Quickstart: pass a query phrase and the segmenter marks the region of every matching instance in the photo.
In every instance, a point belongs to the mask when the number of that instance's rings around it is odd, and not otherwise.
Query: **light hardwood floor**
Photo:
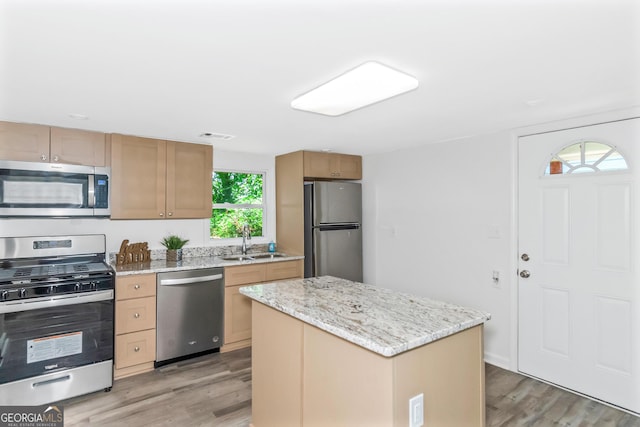
[[[64,408],[65,426],[169,426],[174,427],[207,426],[249,426],[251,414],[251,359],[250,349],[243,349],[228,353],[208,355],[169,365],[151,372],[116,381],[111,392],[99,392],[61,402]],[[486,364],[486,392],[487,426],[592,427],[640,427],[640,418],[521,375]]]

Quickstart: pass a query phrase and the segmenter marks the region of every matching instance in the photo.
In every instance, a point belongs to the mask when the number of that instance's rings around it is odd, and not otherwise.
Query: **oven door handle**
[[[76,294],[71,294],[62,296],[37,298],[15,302],[0,303],[0,314],[21,312],[40,309],[80,304],[94,302],[113,300],[114,294],[114,290],[105,290],[95,292]]]

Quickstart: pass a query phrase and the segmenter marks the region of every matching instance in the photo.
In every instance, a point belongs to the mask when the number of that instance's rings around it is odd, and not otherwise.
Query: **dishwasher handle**
[[[216,274],[214,275],[193,277],[189,278],[167,279],[161,279],[159,283],[161,287],[162,286],[183,285],[188,284],[192,284],[222,279],[224,275],[220,274]]]

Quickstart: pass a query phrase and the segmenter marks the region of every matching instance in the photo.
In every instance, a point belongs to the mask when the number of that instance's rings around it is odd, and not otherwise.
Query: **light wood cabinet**
[[[423,394],[424,426],[458,426],[485,427],[485,388],[483,350],[483,326],[479,325],[391,357],[385,357],[258,302],[253,300],[252,391],[252,426],[259,427],[281,425],[312,426],[352,426],[356,425],[377,426],[410,426],[408,402],[414,396]]]
[[[74,129],[68,129],[55,127],[51,127],[50,134],[50,161],[68,164],[76,164],[98,166],[107,166],[106,157],[107,147],[105,134],[103,133]]]
[[[50,128],[47,126],[6,122],[0,122],[0,159],[7,160],[41,162],[48,162],[49,156],[50,134]]]
[[[225,271],[225,301],[224,324],[225,331],[224,344],[220,352],[226,352],[246,347],[251,345],[251,330],[252,326],[251,315],[251,300],[239,292],[240,287],[257,283],[275,281],[303,277],[303,267],[302,260],[293,260],[226,267]]]
[[[207,218],[211,217],[212,203],[211,191],[213,164],[213,147],[206,145],[185,143],[114,134],[111,137],[112,184],[111,199],[111,219],[142,219]]]
[[[95,166],[107,166],[107,141],[104,133],[73,129],[68,129],[41,125],[0,122],[0,159],[33,162],[73,164]]]
[[[153,370],[156,350],[156,337],[155,333],[156,321],[156,274],[141,274],[140,275],[120,276],[116,278],[116,290],[115,296],[116,300],[115,317],[115,343],[114,378],[120,378],[151,370]]]
[[[361,179],[362,175],[362,161],[361,156],[343,154],[305,151],[299,151],[276,156],[276,239],[281,250],[287,254],[304,255],[304,181],[312,179],[333,179],[338,180]]]
[[[333,153],[303,151],[304,173],[304,178],[323,179],[362,179],[362,161],[361,156]]]

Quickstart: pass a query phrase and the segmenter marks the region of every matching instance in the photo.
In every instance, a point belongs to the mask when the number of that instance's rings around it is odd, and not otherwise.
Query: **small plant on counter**
[[[182,261],[182,247],[190,240],[186,239],[183,239],[175,235],[171,235],[162,239],[161,244],[167,248],[167,252],[166,257],[167,261]]]
[[[177,250],[182,248],[185,244],[189,242],[189,240],[187,239],[183,239],[178,236],[174,235],[170,235],[172,236],[164,237],[161,243],[161,244],[169,250]]]

